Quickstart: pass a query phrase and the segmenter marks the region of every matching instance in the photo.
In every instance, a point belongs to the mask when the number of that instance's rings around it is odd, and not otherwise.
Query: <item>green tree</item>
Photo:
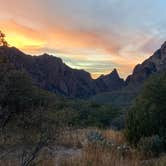
[[[129,111],[126,123],[126,135],[129,142],[133,144],[137,144],[142,137],[150,137],[154,135],[158,135],[165,140],[166,138],[166,74],[161,74],[158,76],[154,76],[147,81],[140,96],[137,99],[135,103]]]
[[[27,74],[21,71],[16,70],[14,66],[9,63],[6,57],[0,57],[0,116],[0,138],[4,138],[3,146],[8,146],[7,143],[10,139],[10,138],[14,138],[15,141],[11,142],[22,146],[22,152],[19,157],[21,158],[21,165],[27,166],[31,164],[34,160],[39,152],[48,142],[52,141],[56,138],[56,134],[59,129],[57,127],[54,122],[48,117],[47,117],[50,101],[54,101],[55,97],[49,93],[33,85],[33,83]]]

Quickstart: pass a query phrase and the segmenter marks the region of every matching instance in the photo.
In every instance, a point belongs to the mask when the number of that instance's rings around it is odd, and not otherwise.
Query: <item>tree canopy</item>
[[[146,82],[142,92],[140,96],[137,99],[135,103],[132,107],[128,114],[127,122],[126,127],[126,135],[128,139],[131,143],[136,145],[142,137],[151,137],[155,135],[157,135],[161,138],[166,142],[166,90],[166,73],[155,76],[151,78]]]
[[[0,30],[0,46],[8,46],[8,43],[5,39],[6,35]]]

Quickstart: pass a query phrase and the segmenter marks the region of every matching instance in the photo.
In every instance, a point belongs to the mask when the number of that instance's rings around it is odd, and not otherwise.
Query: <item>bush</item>
[[[166,83],[166,74],[161,74],[159,75],[151,78],[146,82],[142,92],[140,96],[139,96],[134,104],[130,110],[127,117],[126,126],[126,131],[125,133],[127,138],[130,143],[136,145],[142,137],[150,137],[154,135],[159,135],[159,137],[164,139],[165,142],[166,134]],[[166,146],[164,147],[166,151]]]
[[[110,127],[112,120],[120,116],[120,112],[119,109],[114,108],[110,105],[101,105],[93,103],[86,101],[88,102],[83,102],[77,103],[74,109],[78,112],[78,114],[77,118],[74,122],[74,123],[76,126],[87,127],[102,127],[100,128]]]
[[[125,128],[125,115],[122,115],[114,119],[113,120],[111,123],[111,128],[114,130],[121,130]]]
[[[154,135],[154,136],[141,138],[137,146],[138,148],[144,155],[149,156],[155,156],[162,152],[163,150],[163,138],[161,138],[157,135]]]

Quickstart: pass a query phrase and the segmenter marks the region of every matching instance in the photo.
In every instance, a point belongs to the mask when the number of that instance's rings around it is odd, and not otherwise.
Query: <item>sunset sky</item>
[[[166,0],[0,0],[0,29],[6,33],[9,44],[18,48],[27,53],[37,55],[46,52],[62,58],[65,63],[74,68],[84,69],[90,72],[94,78],[102,74],[106,74],[111,72],[114,68],[118,69],[121,76],[125,78],[129,74],[131,73],[133,68],[136,64],[141,62],[152,54],[166,39]]]

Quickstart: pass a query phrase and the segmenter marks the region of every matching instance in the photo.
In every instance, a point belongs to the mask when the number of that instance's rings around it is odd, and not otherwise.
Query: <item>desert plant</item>
[[[158,136],[159,135],[153,135],[155,136],[147,137],[142,137],[139,142],[137,146],[137,147],[141,153],[142,152],[145,156],[149,157],[147,156],[155,156],[157,155],[163,151],[163,139]]]
[[[160,139],[162,136],[164,142],[165,142],[166,134],[166,103],[165,105],[166,99],[166,74],[160,74],[160,75],[152,77],[146,82],[142,92],[140,96],[139,96],[129,112],[128,115],[126,123],[126,129],[125,134],[127,138],[130,143],[136,145],[142,137],[150,137],[154,135],[159,135]],[[165,150],[166,150],[166,146],[164,145]]]

